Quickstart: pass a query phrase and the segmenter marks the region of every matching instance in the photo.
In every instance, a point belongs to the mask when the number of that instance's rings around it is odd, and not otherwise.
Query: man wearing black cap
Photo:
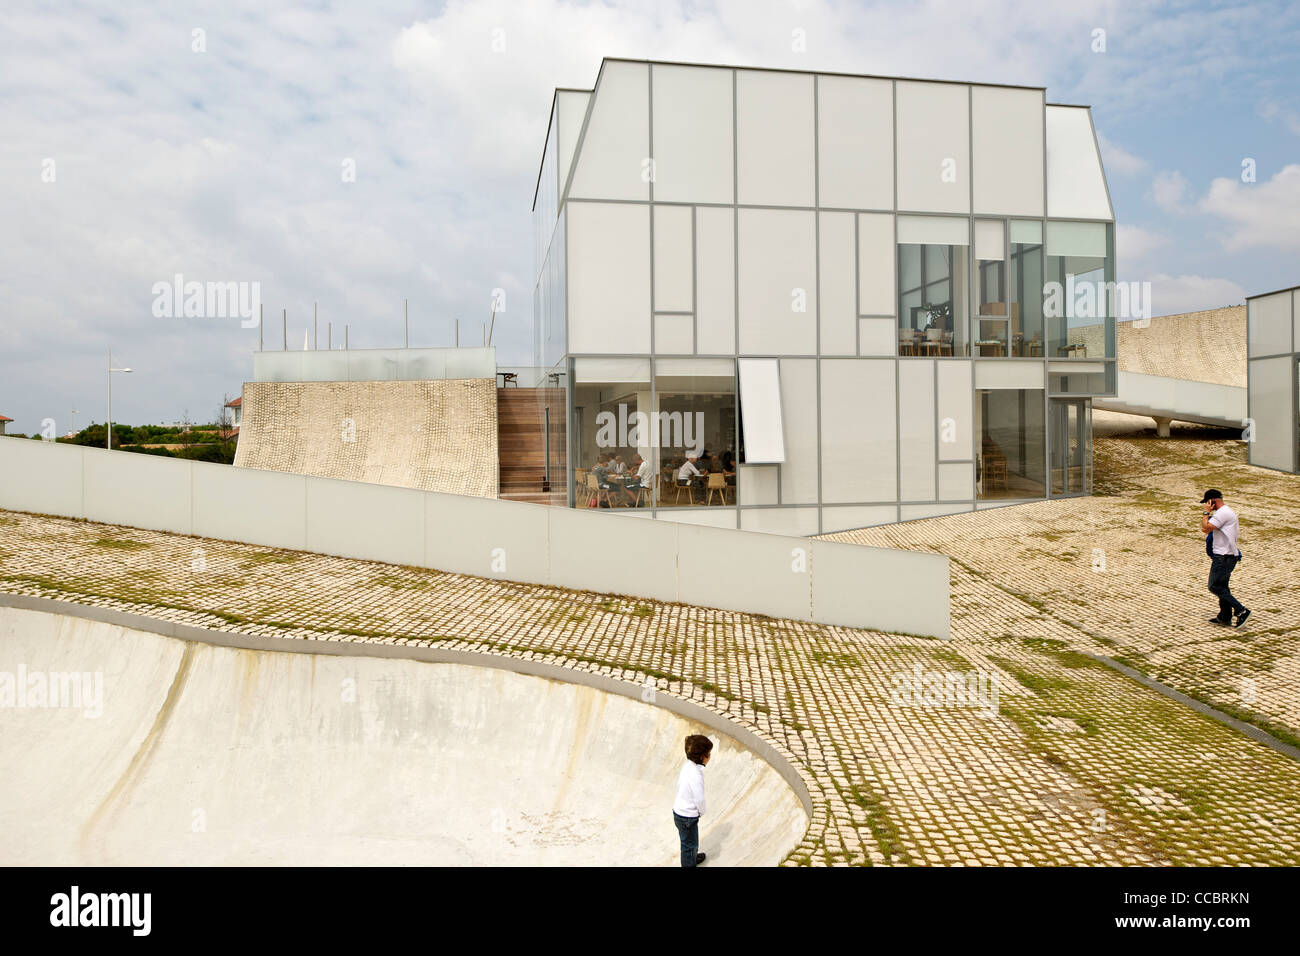
[[[1211,560],[1208,589],[1219,598],[1219,615],[1210,619],[1214,625],[1241,627],[1252,613],[1234,597],[1229,588],[1230,577],[1240,558],[1240,552],[1237,546],[1238,528],[1238,516],[1224,503],[1221,492],[1216,489],[1208,489],[1201,500],[1203,507],[1202,532],[1207,534],[1207,547]]]

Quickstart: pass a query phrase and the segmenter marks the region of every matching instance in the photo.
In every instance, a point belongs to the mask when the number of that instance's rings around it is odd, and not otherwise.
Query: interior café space
[[[731,359],[655,358],[612,358],[577,358],[573,361],[570,459],[573,463],[573,507],[601,509],[712,508],[736,505],[737,417],[735,362]]]
[[[976,491],[978,500],[1045,498],[1046,449],[1044,393],[1042,389],[989,389],[977,391],[974,405],[975,433],[979,438],[976,465]]]
[[[966,333],[968,325],[969,221],[966,217],[898,216],[897,221],[898,249],[898,355],[903,356],[953,356],[969,354]]]

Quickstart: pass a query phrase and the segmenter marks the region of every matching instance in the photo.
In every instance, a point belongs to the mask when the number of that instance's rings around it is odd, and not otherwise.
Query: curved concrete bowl
[[[706,773],[709,807],[702,829],[702,847],[718,865],[777,864],[800,840],[809,822],[803,804],[780,773],[734,739],[656,706],[605,691],[495,667],[221,647],[61,614],[0,606],[0,835],[0,860],[11,865],[413,864],[418,865],[676,865],[679,851],[670,811],[686,733],[707,732],[717,745]],[[92,675],[79,702],[58,674]],[[37,706],[35,687],[50,684],[45,706]],[[102,702],[94,699],[94,674],[102,674]]]

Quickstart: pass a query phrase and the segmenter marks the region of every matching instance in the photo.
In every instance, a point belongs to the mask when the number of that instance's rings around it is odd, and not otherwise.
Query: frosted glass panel
[[[559,130],[559,171],[558,188],[562,191],[568,180],[571,164],[584,119],[591,94],[587,92],[567,91],[557,91],[557,106]]]
[[[895,501],[897,489],[897,453],[895,405],[895,360],[851,359],[829,359],[822,362],[821,373],[822,441],[822,499],[824,503],[862,503]]]
[[[962,217],[916,216],[898,216],[898,242],[902,244],[969,245],[969,220]]]
[[[706,354],[732,354],[735,350],[735,306],[734,213],[732,209],[698,208],[696,212],[696,245],[697,351]]]
[[[694,352],[693,315],[655,315],[655,334],[654,351],[659,354],[690,354]]]
[[[902,210],[969,213],[970,187],[970,133],[968,108],[969,88],[964,85],[899,81],[897,85],[898,171],[898,208]]]
[[[740,209],[739,213],[740,329],[740,348],[742,353],[775,355],[814,354],[816,347],[816,274],[815,215],[810,211]]]
[[[1048,221],[1046,231],[1046,255],[1053,256],[1104,258],[1107,254],[1106,241],[1106,227],[1105,223],[1061,222]]]
[[[814,167],[813,76],[791,73],[739,70],[737,76],[738,195],[740,204],[753,204],[813,206],[815,197]]]
[[[692,213],[691,207],[655,205],[654,210],[654,285],[655,295],[654,308],[658,312],[693,310],[692,291],[693,276]]]
[[[734,197],[733,168],[732,71],[708,68],[654,65],[652,69],[656,200],[707,203],[731,203]]]
[[[893,315],[895,307],[895,268],[894,217],[890,215],[864,214],[858,216],[859,292],[859,315]]]
[[[1003,222],[999,220],[976,220],[974,224],[975,236],[975,259],[989,261],[1000,261],[1005,259],[1005,255],[1003,239]]]
[[[1097,152],[1089,110],[1085,108],[1047,106],[1046,111],[1048,216],[1087,219],[1112,219],[1100,158]]]
[[[746,509],[741,511],[741,529],[750,531],[797,536],[806,536],[818,533],[818,508],[802,508]]]
[[[859,354],[866,356],[891,356],[896,354],[897,348],[896,322],[891,318],[864,318],[859,320],[860,334],[860,345]]]
[[[1044,387],[1042,362],[1031,362],[1012,360],[982,360],[975,363],[975,389],[1040,389]]]
[[[1043,212],[1044,138],[1044,103],[1042,91],[972,86],[972,126],[974,193],[974,212],[988,214],[1041,216]]]
[[[1254,441],[1247,444],[1250,464],[1289,471],[1295,467],[1297,431],[1293,413],[1296,396],[1293,375],[1295,360],[1289,356],[1249,361],[1248,378],[1248,413],[1254,422]]]
[[[974,464],[969,462],[942,463],[938,466],[939,498],[944,501],[966,501],[973,500],[975,494],[974,481]]]
[[[875,506],[851,506],[829,507],[822,509],[822,533],[826,533],[882,525],[896,522],[898,518],[896,505],[877,505]]]
[[[644,64],[606,61],[596,90],[585,137],[577,156],[570,197],[605,199],[649,199],[648,177],[643,176],[643,165],[649,157],[649,94],[648,67]]]
[[[973,391],[971,361],[939,361],[937,367],[939,403],[938,410],[939,419],[938,448],[940,461],[971,459],[973,454],[972,433],[972,407]]]
[[[934,500],[936,491],[936,433],[934,361],[906,361],[899,363],[898,372],[901,500],[912,501]]]
[[[818,142],[820,206],[856,209],[892,209],[894,205],[893,95],[892,82],[885,80],[847,77],[819,76],[818,81]]]
[[[857,350],[856,326],[857,322],[854,217],[852,213],[821,213],[820,218],[820,350],[822,354],[855,355]]]
[[[1247,304],[1248,328],[1248,355],[1263,356],[1293,352],[1291,337],[1293,320],[1291,313],[1292,294],[1286,292],[1249,300]]]
[[[596,353],[650,352],[650,262],[649,209],[648,205],[575,203],[566,206],[569,252],[568,300],[569,304],[569,348],[572,353]]]
[[[816,361],[812,359],[782,359],[780,365],[781,403],[784,428],[785,462],[781,465],[782,503],[816,503],[818,498],[817,439],[817,378]]]
[[[1042,223],[1037,221],[1011,221],[1010,226],[1010,242],[1014,244],[1019,243],[1033,245],[1041,245],[1043,236]]]

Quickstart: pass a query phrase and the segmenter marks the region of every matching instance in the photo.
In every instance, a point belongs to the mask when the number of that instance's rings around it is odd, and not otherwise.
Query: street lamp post
[[[111,348],[108,351],[108,406],[106,424],[106,448],[111,450],[112,423],[111,408],[111,375],[114,373],[130,373],[134,370],[130,368],[114,368],[111,356]]]

